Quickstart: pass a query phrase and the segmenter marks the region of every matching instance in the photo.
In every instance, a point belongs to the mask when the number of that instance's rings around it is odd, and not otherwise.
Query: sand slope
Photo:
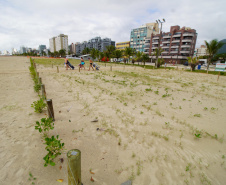
[[[50,69],[38,64],[38,70],[46,87],[47,97],[52,99],[56,118],[55,127],[48,135],[54,135],[59,134],[67,149],[62,156],[65,160],[62,165],[58,159],[55,167],[43,167],[43,158],[46,154],[40,134],[34,130],[35,121],[39,120],[47,115],[34,113],[30,106],[32,102],[37,100],[38,96],[33,90],[33,83],[28,72],[29,59],[21,57],[0,57],[1,105],[0,109],[1,121],[1,178],[1,184],[32,184],[28,180],[30,171],[37,178],[35,184],[58,184],[57,179],[64,179],[63,184],[67,185],[66,151],[76,148],[82,151],[82,180],[84,184],[117,185],[129,179],[133,179],[133,184],[153,185],[158,184],[224,184],[226,168],[226,147],[225,143],[226,119],[226,77],[221,77],[217,83],[217,76],[212,75],[188,73],[183,71],[147,70],[137,67],[131,67],[113,66],[113,71],[108,67],[102,66],[100,71],[96,72],[90,71],[66,70],[60,65],[60,73],[56,73],[56,67]],[[90,182],[91,175],[96,182]],[[99,122],[90,122],[97,118]],[[90,175],[90,168],[95,173]],[[195,134],[201,137],[196,139]]]

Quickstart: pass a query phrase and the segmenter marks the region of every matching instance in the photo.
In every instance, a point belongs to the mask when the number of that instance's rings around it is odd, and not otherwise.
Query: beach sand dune
[[[134,185],[179,184],[224,184],[226,180],[226,147],[225,143],[226,119],[226,78],[221,76],[218,82],[215,75],[200,74],[174,70],[149,70],[138,67],[113,66],[113,71],[110,71],[109,64],[101,66],[100,71],[78,71],[77,66],[75,70],[65,70],[62,63],[59,74],[54,68],[37,64],[39,74],[46,89],[47,97],[53,100],[56,121],[54,130],[50,131],[49,135],[58,135],[65,144],[66,151],[56,160],[56,165],[45,167],[43,158],[46,154],[43,138],[34,128],[35,122],[46,116],[46,111],[41,114],[34,113],[34,109],[29,106],[39,98],[33,89],[33,82],[30,76],[28,68],[30,64],[29,59],[24,57],[0,57],[0,81],[1,89],[0,94],[1,136],[1,147],[0,154],[1,166],[0,170],[1,174],[0,181],[2,185],[31,184],[29,180],[29,171],[36,179],[34,184],[58,184],[57,179],[64,179],[63,184],[67,185],[67,166],[66,153],[71,149],[80,149],[82,154],[82,180],[83,184],[117,185],[131,179]],[[64,163],[60,162],[59,158],[64,158]],[[91,122],[97,118],[98,122]],[[94,183],[89,179],[94,178]]]

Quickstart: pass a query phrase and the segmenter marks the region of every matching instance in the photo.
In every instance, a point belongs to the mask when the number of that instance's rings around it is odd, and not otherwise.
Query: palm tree
[[[144,53],[142,55],[142,60],[145,66],[145,61],[146,63],[149,59],[149,55]]]
[[[112,59],[113,55],[113,54],[116,49],[116,47],[112,45],[108,45],[110,46],[106,46],[106,51],[104,52],[106,57],[109,58],[109,61],[111,57]]]
[[[208,58],[207,70],[209,69],[209,65],[213,57],[217,52],[224,44],[225,43],[220,42],[219,43],[217,39],[214,39],[212,40],[208,43],[205,39],[205,44],[207,48]]]
[[[100,52],[96,49],[94,48],[90,51],[90,55],[94,61],[98,56],[98,52]]]
[[[141,61],[142,57],[142,52],[138,51],[136,54],[136,61],[138,62],[138,66],[140,61]]]
[[[117,62],[120,57],[121,59],[123,54],[121,50],[115,50],[114,55],[117,60]]]
[[[104,59],[104,53],[102,52],[98,52],[98,57],[99,63],[102,59],[103,57]]]
[[[86,46],[82,52],[83,55],[88,54],[90,53],[90,49],[87,47]]]
[[[159,48],[159,51],[158,51],[158,48],[155,49],[154,54],[152,54],[156,56],[155,65],[157,69],[158,67],[160,67],[161,64],[162,63],[162,60],[160,60],[159,59],[157,60],[157,55],[159,54],[159,57],[164,50],[162,48]],[[159,52],[159,53],[158,53]]]
[[[189,57],[187,57],[189,63],[190,63],[192,70],[193,71],[194,71],[196,66],[198,62],[198,58],[194,57],[195,58]]]
[[[128,59],[128,62],[130,60],[130,56],[133,56],[135,53],[135,49],[128,47],[126,47],[125,50],[125,55]]]

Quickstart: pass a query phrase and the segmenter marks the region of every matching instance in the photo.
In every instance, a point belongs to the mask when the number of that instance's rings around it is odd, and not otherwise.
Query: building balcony
[[[167,36],[163,36],[163,38],[171,38],[171,36],[165,35]]]
[[[179,48],[179,46],[177,45],[172,45],[171,48]]]
[[[178,40],[173,40],[172,43],[176,43],[180,42],[179,38]]]
[[[162,46],[162,48],[169,48],[169,46]]]
[[[168,54],[170,52],[166,51],[163,51],[162,54]]]
[[[192,39],[183,39],[182,42],[192,42]]]
[[[170,43],[170,41],[162,41],[163,45],[164,44]]]
[[[161,58],[170,59],[172,57],[170,56],[161,56]]]
[[[154,42],[151,44],[158,44],[158,42]]]
[[[181,48],[190,48],[192,46],[190,45],[181,45]]]
[[[194,36],[194,34],[192,33],[184,33],[183,36]]]
[[[159,36],[155,36],[155,37],[152,38],[154,39],[159,39]]]
[[[170,53],[174,54],[172,53],[178,53],[180,51],[171,51]]]
[[[180,53],[190,53],[190,51],[185,51],[181,50]]]
[[[159,47],[153,47],[150,49],[155,49]]]
[[[176,37],[181,37],[180,33],[179,35],[173,35],[174,39]]]

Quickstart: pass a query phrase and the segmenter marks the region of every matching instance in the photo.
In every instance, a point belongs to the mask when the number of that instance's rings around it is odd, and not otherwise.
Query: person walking
[[[90,71],[91,66],[94,72],[93,64],[93,61],[89,58],[88,59],[90,63],[89,70],[87,71]]]
[[[81,59],[81,67],[79,68],[84,68],[85,71],[85,67],[84,64],[85,66],[85,62],[82,56]]]

